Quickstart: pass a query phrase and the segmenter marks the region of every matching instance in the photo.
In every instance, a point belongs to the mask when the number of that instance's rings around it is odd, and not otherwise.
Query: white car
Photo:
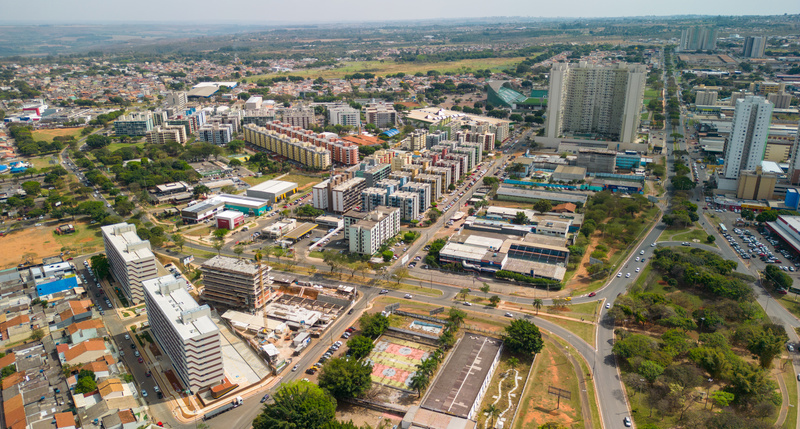
[[[621,278],[622,277],[622,273],[620,271],[617,275],[617,278]]]
[[[651,243],[650,247],[654,247],[657,245],[655,243]]]
[[[638,266],[635,271],[638,273],[639,271],[640,273],[640,269]]]
[[[645,253],[644,249],[643,251],[642,249],[640,252],[640,255],[644,255]]]
[[[630,278],[631,274],[630,273],[626,273],[626,277],[625,275],[626,278]]]
[[[410,294],[405,294],[404,298],[407,299],[411,299],[414,297]]]
[[[610,303],[606,303],[605,307],[606,309],[610,309],[611,308],[611,304]]]

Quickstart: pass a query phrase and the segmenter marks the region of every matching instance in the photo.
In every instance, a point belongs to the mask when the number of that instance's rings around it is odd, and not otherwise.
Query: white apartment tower
[[[157,269],[155,257],[151,249],[149,241],[140,239],[137,234],[135,225],[124,223],[104,226],[101,229],[103,236],[105,251],[110,267],[111,274],[121,286],[122,291],[132,303],[137,304],[144,300],[144,294],[142,288],[143,281],[157,277]]]
[[[707,27],[698,26],[694,27],[690,27],[682,30],[680,42],[678,48],[678,52],[697,51],[712,51],[716,49],[717,29],[712,27]]]
[[[371,212],[364,218],[348,226],[349,252],[370,255],[376,253],[385,242],[399,233],[401,216],[400,208],[382,206]]]
[[[763,58],[765,54],[765,51],[767,39],[765,36],[750,36],[746,38],[743,47],[743,57],[748,58]]]
[[[545,127],[547,138],[556,138],[566,135],[582,134],[627,143],[635,142],[640,119],[646,79],[646,67],[640,64],[630,65],[622,63],[611,65],[598,65],[582,62],[578,64],[568,64],[562,63],[553,65],[550,73],[547,115]]]
[[[725,148],[724,165],[724,178],[738,180],[740,171],[749,170],[754,170],[759,166],[764,156],[773,106],[769,101],[759,96],[748,96],[742,99],[737,98],[732,123],[732,130]]]
[[[336,106],[328,109],[328,113],[329,125],[337,125],[359,127],[361,124],[360,111],[348,106]]]
[[[199,305],[186,290],[186,282],[168,275],[145,281],[143,285],[148,319],[153,338],[170,358],[173,366],[184,387],[194,392],[206,387],[220,383],[224,377],[224,372],[219,329],[210,317],[211,311],[208,305]]]
[[[695,98],[695,105],[700,106],[711,106],[715,105],[718,97],[718,91],[704,90],[702,91],[697,91]]]

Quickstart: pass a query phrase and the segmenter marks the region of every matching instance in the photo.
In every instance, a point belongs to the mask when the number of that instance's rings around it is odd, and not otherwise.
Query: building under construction
[[[271,281],[269,277],[269,272],[271,268],[267,265],[229,257],[216,256],[205,262],[201,267],[204,278],[204,287],[203,298],[210,303],[227,308],[239,309],[243,311],[252,312],[262,309],[272,296]]]

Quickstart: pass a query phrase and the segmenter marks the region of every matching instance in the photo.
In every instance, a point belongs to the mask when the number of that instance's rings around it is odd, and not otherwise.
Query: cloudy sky
[[[164,22],[183,23],[189,22],[267,24],[279,23],[365,21],[512,16],[541,17],[600,17],[701,14],[706,15],[753,15],[800,14],[800,0],[774,0],[764,1],[742,0],[683,0],[661,1],[626,0],[568,0],[564,1],[532,0],[407,0],[396,1],[376,0],[197,0],[186,1],[166,0],[37,0],[33,2],[9,0],[3,2],[0,22],[8,23]]]

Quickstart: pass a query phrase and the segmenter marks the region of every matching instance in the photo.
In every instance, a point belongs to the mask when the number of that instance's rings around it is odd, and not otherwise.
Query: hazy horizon
[[[486,2],[474,0],[442,0],[435,2],[416,0],[407,0],[394,7],[387,7],[386,3],[363,0],[341,0],[335,2],[316,0],[295,3],[249,0],[239,0],[228,6],[208,0],[196,0],[187,8],[186,2],[143,0],[123,9],[120,4],[91,0],[75,0],[71,2],[60,0],[42,0],[37,2],[35,18],[31,17],[30,5],[19,2],[11,2],[3,7],[2,25],[153,24],[172,23],[178,25],[203,24],[236,25],[285,25],[306,24],[408,21],[415,20],[496,18],[551,19],[661,17],[688,15],[723,16],[799,14],[800,4],[797,0],[778,0],[762,3],[741,0],[696,2],[681,0],[653,5],[632,0],[621,0],[608,4],[583,0],[545,5],[509,0],[493,0],[489,11]]]

